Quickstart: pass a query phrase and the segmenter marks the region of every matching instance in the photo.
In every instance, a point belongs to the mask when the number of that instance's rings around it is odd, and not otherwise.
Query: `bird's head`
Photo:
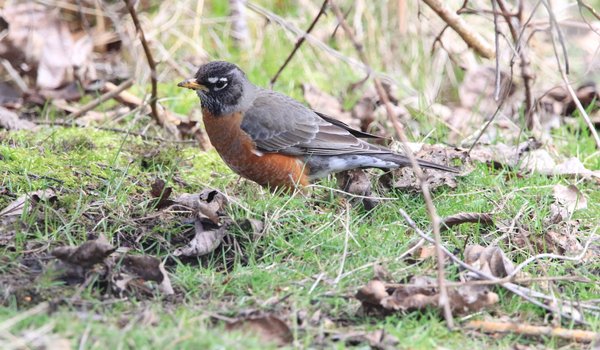
[[[253,101],[248,101],[254,94],[255,86],[249,82],[244,72],[234,64],[222,61],[213,61],[200,66],[194,77],[183,81],[178,84],[179,87],[188,88],[196,91],[201,100],[202,106],[215,116],[226,115],[235,112],[241,111]]]

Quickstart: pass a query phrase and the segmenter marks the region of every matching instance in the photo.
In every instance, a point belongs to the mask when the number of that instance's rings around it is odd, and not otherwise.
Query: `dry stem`
[[[277,72],[273,77],[270,82],[271,88],[278,78],[281,73],[285,68],[291,60],[297,51],[306,39],[307,35],[309,35],[322,15],[324,14],[329,0],[324,0],[320,10],[312,22],[307,30],[297,41],[293,49]]]
[[[122,83],[114,89],[105,93],[99,97],[90,102],[83,106],[78,110],[74,112],[67,116],[67,120],[72,120],[78,118],[82,116],[89,111],[90,111],[99,105],[115,97],[125,90],[132,86],[133,82],[133,79],[129,79]]]
[[[495,57],[496,53],[489,43],[486,42],[485,39],[469,26],[459,15],[447,8],[443,2],[439,0],[424,0],[425,3],[433,10],[472,48],[482,57],[490,59]]]
[[[144,32],[139,21],[137,14],[134,7],[135,4],[133,0],[124,0],[127,6],[127,8],[132,18],[135,27],[138,34],[140,38],[141,43],[146,56],[151,73],[151,86],[152,84],[150,103],[152,113],[151,113],[156,122],[161,126],[164,126],[164,123],[161,117],[160,117],[157,105],[157,83],[156,64],[151,53],[150,49],[145,37]]]
[[[533,336],[547,336],[558,337],[578,342],[591,342],[600,339],[600,334],[595,332],[573,329],[567,329],[559,327],[539,326],[510,322],[488,321],[481,321],[475,320],[465,324],[466,329],[473,329],[488,333],[498,333],[509,332]]]

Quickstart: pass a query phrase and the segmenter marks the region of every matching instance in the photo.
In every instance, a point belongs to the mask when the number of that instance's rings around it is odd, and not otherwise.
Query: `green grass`
[[[402,208],[424,229],[430,224],[420,193],[389,192],[380,195],[392,198],[369,212],[359,206],[350,208],[347,254],[344,258],[346,200],[326,188],[336,186],[333,178],[325,179],[305,195],[273,194],[231,173],[214,151],[202,152],[195,146],[167,142],[145,141],[139,137],[89,128],[42,127],[39,131],[0,132],[0,189],[13,196],[0,195],[0,209],[16,197],[35,190],[53,188],[57,193],[58,203],[42,203],[39,210],[24,213],[18,224],[0,227],[15,233],[9,245],[0,247],[0,324],[42,301],[51,301],[51,312],[30,316],[9,329],[13,335],[51,324],[53,334],[69,340],[74,348],[85,340],[84,348],[270,348],[252,336],[226,332],[223,322],[213,316],[235,318],[248,311],[272,312],[286,321],[294,334],[294,346],[303,348],[320,346],[340,349],[352,346],[330,341],[330,333],[382,329],[400,340],[399,348],[424,349],[512,348],[513,344],[541,344],[552,349],[567,343],[555,338],[531,338],[510,334],[499,337],[446,329],[443,318],[433,310],[400,314],[382,319],[357,315],[359,302],[350,296],[373,277],[373,263],[380,262],[398,282],[415,275],[435,276],[436,266],[432,259],[416,262],[397,258],[418,239],[398,214]],[[588,199],[588,208],[575,213],[574,219],[581,221],[580,242],[596,228],[600,214],[600,192],[594,182],[533,174],[519,177],[507,170],[495,170],[479,163],[471,173],[459,179],[457,189],[441,188],[434,192],[434,202],[441,217],[463,212],[493,212],[495,222],[509,222],[519,213],[532,242],[540,242],[549,228],[543,219],[549,215],[553,185],[575,183]],[[177,297],[131,298],[119,301],[92,284],[76,294],[79,287],[58,282],[46,255],[53,247],[76,244],[103,233],[113,244],[165,259]],[[189,229],[181,217],[160,219],[144,224],[142,219],[155,214],[149,189],[157,177],[167,182],[176,195],[215,187],[235,198],[226,211],[237,222],[247,218],[264,220],[266,229],[259,241],[250,239],[252,234],[234,226],[230,231],[242,246],[241,253],[224,246],[202,259],[180,260],[171,256],[175,247],[169,243]],[[213,58],[230,60],[240,65],[255,84],[266,86],[294,45],[278,26],[255,20],[250,27],[262,54],[240,52],[228,38],[228,23],[202,26],[203,49]],[[351,105],[371,83],[349,93],[345,88],[364,77],[363,72],[327,58],[306,44],[280,77],[273,88],[303,101],[301,83],[311,83]],[[393,53],[404,53],[394,64],[405,73],[389,68],[389,74],[421,92],[431,85],[430,74],[436,67],[427,48],[417,35],[395,43]],[[598,257],[585,264],[551,260],[525,268],[529,275],[578,275],[592,279],[592,283],[556,282],[554,287],[565,297],[583,300],[598,298]],[[552,133],[561,155],[579,157],[589,169],[600,169],[600,158],[584,125],[579,128],[562,127]],[[507,317],[523,323],[544,324],[546,312],[497,287],[501,302],[473,317]],[[196,96],[175,86],[183,77],[173,74],[159,85],[161,102],[170,110],[186,116],[199,108]],[[486,246],[501,234],[494,229],[463,224],[442,234],[445,245],[461,254],[466,240]],[[414,141],[435,130],[426,142],[444,141],[450,130],[431,114],[422,92],[418,104],[410,111],[423,128]],[[297,16],[301,29],[307,26],[311,17],[287,1],[279,1],[270,8],[282,16]],[[102,125],[142,131],[152,120],[133,113],[119,123]],[[508,257],[516,263],[544,250],[534,244],[534,252],[499,242]],[[211,2],[205,9],[205,18],[216,18],[227,14],[226,2]],[[367,50],[374,68],[388,72],[385,61],[377,49]],[[332,45],[349,56],[355,55],[348,41],[329,39]],[[378,47],[374,39],[394,42],[393,36],[366,36],[366,47]],[[49,105],[38,113],[52,120],[63,117]],[[448,82],[443,96],[456,101],[456,86]],[[178,39],[166,32],[158,38],[168,48]],[[589,319],[588,329],[600,331],[600,319]],[[458,279],[457,267],[447,266],[448,279]],[[183,62],[191,51],[175,53],[174,60]],[[147,87],[137,85],[132,91],[141,96]],[[223,42],[221,46],[207,30],[213,30]],[[308,320],[318,312],[322,314],[313,324]],[[343,260],[343,277],[335,283]],[[99,107],[99,111],[113,107],[112,102]],[[31,272],[43,264],[43,273]],[[400,99],[410,94],[402,89]],[[153,126],[149,132],[162,133]]]

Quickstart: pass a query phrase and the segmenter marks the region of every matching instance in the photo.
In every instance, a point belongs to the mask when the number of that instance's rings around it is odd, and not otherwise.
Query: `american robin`
[[[263,186],[273,188],[280,187],[291,189],[299,185],[306,186],[312,180],[337,172],[358,168],[397,168],[411,165],[408,158],[387,148],[365,142],[360,138],[377,138],[377,136],[353,129],[342,122],[308,108],[299,102],[283,94],[258,87],[251,83],[241,69],[232,63],[220,61],[214,61],[201,66],[193,78],[181,82],[177,86],[195,90],[201,101],[204,125],[210,141],[227,165],[238,174]],[[457,173],[454,168],[421,160],[417,160],[422,167]]]

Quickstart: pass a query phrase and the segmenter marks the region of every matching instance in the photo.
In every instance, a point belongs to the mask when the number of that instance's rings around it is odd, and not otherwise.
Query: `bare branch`
[[[152,115],[154,119],[160,126],[164,126],[164,123],[161,117],[160,117],[157,105],[157,83],[156,64],[154,60],[148,44],[145,37],[144,32],[139,21],[137,14],[134,7],[135,3],[133,0],[124,0],[127,6],[129,12],[132,19],[137,32],[140,38],[141,43],[146,56],[151,73],[151,83],[152,87],[151,92],[151,97],[149,102],[151,107]]]
[[[300,37],[297,41],[292,51],[288,56],[284,62],[284,63],[273,77],[270,82],[271,88],[278,78],[281,73],[285,68],[291,60],[297,51],[304,42],[308,34],[310,34],[313,29],[320,18],[324,13],[327,6],[329,0],[324,0],[324,1],[320,10],[310,25],[305,34]]]
[[[489,43],[486,42],[484,38],[469,26],[459,15],[447,8],[443,2],[439,0],[423,0],[426,4],[440,16],[462,39],[482,57],[490,59],[495,57],[496,53]]]

